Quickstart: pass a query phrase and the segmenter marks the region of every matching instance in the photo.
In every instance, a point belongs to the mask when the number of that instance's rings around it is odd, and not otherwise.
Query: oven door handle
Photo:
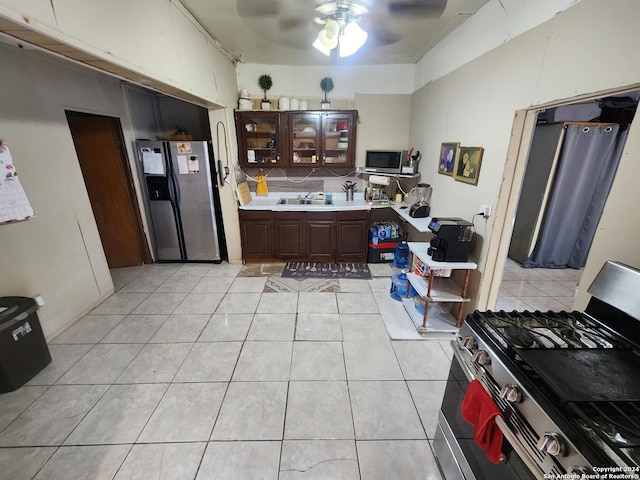
[[[534,475],[537,478],[545,478],[545,473],[526,450],[521,445],[504,420],[502,416],[498,415],[495,417],[495,422],[514,450]]]
[[[522,446],[517,438],[506,423],[501,415],[494,417],[496,424],[521,460],[524,462],[536,478],[544,478],[545,473],[527,451]],[[451,342],[454,355],[465,375],[470,382],[475,379],[481,380],[484,372],[484,368],[480,368],[478,375],[474,375],[463,360],[460,350],[461,346],[455,340]],[[487,393],[491,396],[491,393],[487,391],[483,381],[480,382]]]
[[[456,340],[452,340],[451,343],[452,350],[455,357],[463,371],[469,382],[470,382],[477,377],[473,373],[468,367],[466,363],[462,357],[462,353],[460,351],[461,348],[463,348]]]

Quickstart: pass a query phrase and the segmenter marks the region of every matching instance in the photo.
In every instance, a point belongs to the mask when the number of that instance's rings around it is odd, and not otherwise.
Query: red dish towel
[[[464,419],[474,427],[474,438],[479,447],[484,450],[488,459],[495,464],[499,463],[502,455],[501,452],[503,436],[501,431],[495,423],[495,417],[502,414],[496,406],[491,397],[478,380],[472,380],[467,390],[461,406],[461,412]]]

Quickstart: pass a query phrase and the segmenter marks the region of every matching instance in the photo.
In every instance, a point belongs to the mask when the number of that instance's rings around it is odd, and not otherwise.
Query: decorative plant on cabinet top
[[[262,109],[270,109],[270,103],[267,99],[267,91],[273,86],[273,82],[271,76],[267,74],[264,74],[259,77],[258,82],[259,86],[264,92],[264,98],[262,101]]]
[[[327,93],[333,90],[334,86],[333,81],[331,77],[323,77],[320,83],[320,86],[323,91],[325,95],[324,100],[321,105],[322,109],[326,109],[330,108],[330,103],[327,98]]]

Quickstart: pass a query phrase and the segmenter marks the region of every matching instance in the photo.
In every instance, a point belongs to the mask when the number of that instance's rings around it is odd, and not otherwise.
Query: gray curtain
[[[619,125],[605,126],[589,126],[568,124],[552,187],[535,247],[528,259],[524,262],[524,267],[563,268],[582,268],[585,264],[603,209],[617,170],[628,131],[627,128],[621,131]]]

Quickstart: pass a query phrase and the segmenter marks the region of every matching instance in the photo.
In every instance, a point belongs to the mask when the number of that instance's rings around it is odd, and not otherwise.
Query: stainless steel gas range
[[[575,478],[640,478],[640,271],[616,262],[607,262],[588,290],[592,297],[585,312],[475,312],[468,316],[452,346],[454,355],[434,442],[436,457],[447,480]],[[479,380],[502,414],[494,419],[503,436],[503,461],[496,465],[488,461],[483,451],[475,444],[473,429],[461,416],[461,404],[469,383],[474,379]]]

